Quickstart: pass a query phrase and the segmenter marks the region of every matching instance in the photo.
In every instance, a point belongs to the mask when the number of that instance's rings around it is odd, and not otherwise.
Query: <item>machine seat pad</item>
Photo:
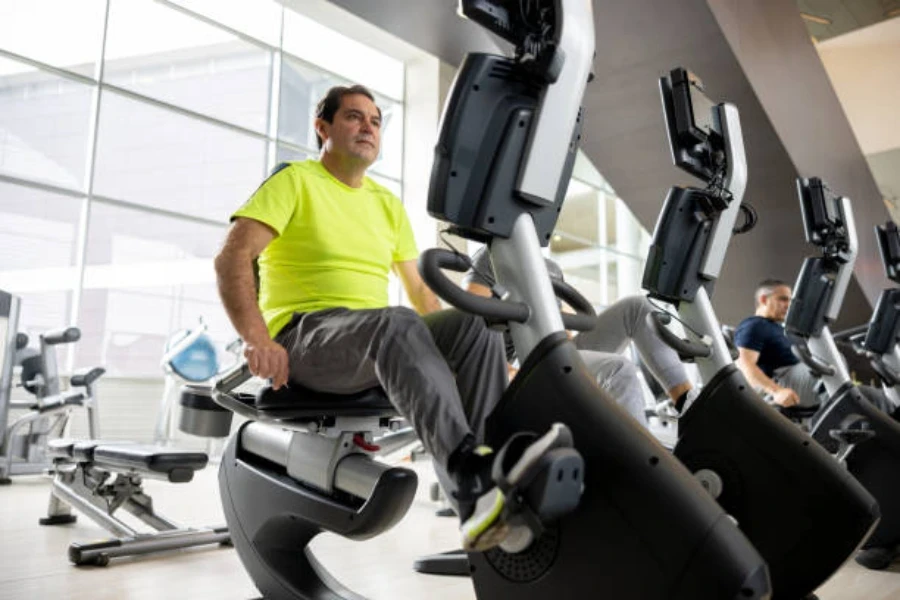
[[[387,417],[397,415],[396,410],[380,387],[372,388],[353,394],[336,394],[314,391],[295,384],[274,391],[270,386],[261,389],[255,399],[255,408],[259,415],[267,420],[301,420],[305,418],[316,418],[324,416],[370,416]]]
[[[173,450],[168,448],[139,444],[131,444],[101,443],[94,448],[93,457],[94,463],[101,467],[105,466],[109,467],[164,474],[169,474],[175,470],[192,472],[204,468],[208,462],[208,457],[205,453],[199,452]]]
[[[70,383],[72,386],[81,387],[87,386],[91,384],[105,373],[105,369],[102,367],[94,367],[89,369],[80,370],[71,376]]]

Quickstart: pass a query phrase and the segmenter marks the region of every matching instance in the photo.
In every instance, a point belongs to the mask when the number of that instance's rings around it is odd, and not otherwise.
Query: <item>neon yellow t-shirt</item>
[[[270,335],[274,337],[290,320],[294,312],[308,312],[338,307],[353,309],[384,308],[388,302],[388,276],[392,263],[416,259],[418,255],[410,223],[400,200],[385,188],[366,177],[360,189],[349,187],[331,175],[318,160],[288,163],[267,179],[253,195],[231,218],[246,217],[267,224],[278,234],[259,256],[260,295],[259,304]]]

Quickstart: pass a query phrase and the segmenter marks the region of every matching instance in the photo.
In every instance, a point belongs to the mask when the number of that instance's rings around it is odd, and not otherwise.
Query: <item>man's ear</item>
[[[329,124],[324,119],[320,118],[316,118],[314,121],[314,128],[319,137],[322,139],[323,145],[328,138],[327,132],[327,128]]]

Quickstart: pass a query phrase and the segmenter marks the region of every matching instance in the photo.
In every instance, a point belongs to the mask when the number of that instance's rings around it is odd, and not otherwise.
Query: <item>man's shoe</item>
[[[510,438],[495,458],[484,446],[478,449],[479,457],[490,459],[492,472],[491,482],[485,485],[484,477],[463,476],[459,478],[460,488],[459,492],[462,542],[465,551],[484,551],[502,544],[510,533],[509,514],[505,495],[493,482],[503,481],[504,489],[516,486],[531,479],[542,458],[556,448],[571,448],[573,443],[571,431],[564,424],[556,423],[542,436],[538,437],[528,434],[519,434]],[[464,485],[474,484],[481,486],[480,493],[472,493],[472,488],[464,489]],[[482,461],[479,468],[484,469],[487,461]],[[463,502],[467,496],[474,501]]]

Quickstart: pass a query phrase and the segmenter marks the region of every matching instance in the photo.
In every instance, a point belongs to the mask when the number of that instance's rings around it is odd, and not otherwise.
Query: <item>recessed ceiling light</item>
[[[562,241],[562,236],[558,234],[554,234],[552,239],[553,239],[554,242],[558,242]]]
[[[832,20],[828,18],[803,12],[801,12],[800,15],[803,19],[811,22],[823,25],[832,25]]]

